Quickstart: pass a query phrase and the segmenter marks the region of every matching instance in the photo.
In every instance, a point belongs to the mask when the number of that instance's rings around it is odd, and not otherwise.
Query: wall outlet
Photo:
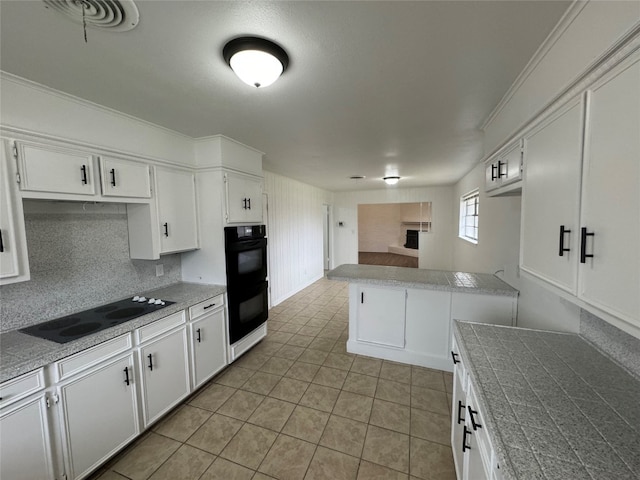
[[[164,274],[164,269],[163,264],[157,264],[156,267],[156,276],[163,276]]]

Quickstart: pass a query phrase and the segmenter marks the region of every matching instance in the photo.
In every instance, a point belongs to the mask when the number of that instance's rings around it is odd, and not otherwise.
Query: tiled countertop
[[[226,286],[193,284],[181,282],[164,288],[144,293],[148,298],[154,297],[170,300],[176,303],[154,312],[113,327],[64,344],[60,344],[21,333],[17,330],[0,334],[0,383],[56,361],[140,327],[187,308],[200,302],[226,292]]]
[[[494,275],[490,274],[447,271],[388,266],[343,264],[327,273],[327,278],[355,283],[363,283],[376,285],[395,286],[410,288],[419,288],[446,291],[495,295],[518,296],[518,291]]]
[[[558,333],[455,321],[454,334],[465,366],[470,375],[480,408],[483,413],[492,445],[500,460],[501,470],[507,479],[583,480],[626,479],[640,479],[640,380],[578,335]]]

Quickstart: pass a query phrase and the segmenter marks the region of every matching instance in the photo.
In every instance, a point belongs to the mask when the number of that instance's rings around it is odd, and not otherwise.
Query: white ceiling
[[[399,187],[452,184],[468,172],[484,153],[480,127],[568,7],[570,1],[493,1],[349,2],[302,1],[292,2],[135,1],[140,13],[140,24],[128,33],[88,29],[88,41],[85,45],[81,27],[39,1],[0,1],[0,69],[194,137],[223,134],[265,152],[265,169],[329,190],[381,188],[381,176],[398,173],[402,178]],[[224,63],[220,50],[229,39],[246,34],[270,38],[288,50],[290,67],[274,85],[258,90],[243,84]],[[366,175],[365,181],[348,180],[350,175]]]

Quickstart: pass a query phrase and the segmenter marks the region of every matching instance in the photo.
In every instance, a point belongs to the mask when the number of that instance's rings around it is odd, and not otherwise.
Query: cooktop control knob
[[[149,304],[153,304],[155,303],[155,299],[153,298],[149,299],[148,302]]]
[[[140,297],[137,295],[133,297],[132,301],[136,302],[138,301]]]
[[[164,305],[164,302],[160,299],[156,299],[154,303],[156,304],[154,305]]]
[[[142,296],[140,298],[139,296],[138,302],[142,303],[147,301],[146,297]]]

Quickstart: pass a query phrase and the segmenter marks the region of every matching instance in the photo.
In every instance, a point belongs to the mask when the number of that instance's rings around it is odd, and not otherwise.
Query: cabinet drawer
[[[138,344],[140,344],[150,340],[186,322],[185,310],[175,313],[136,330],[136,340]]]
[[[205,314],[218,309],[224,305],[224,295],[222,294],[199,303],[189,308],[189,317],[191,321]]]
[[[60,381],[89,368],[113,356],[132,348],[132,343],[131,334],[125,334],[95,346],[71,356],[55,363],[54,366],[56,381]]]
[[[0,385],[0,407],[6,406],[28,396],[45,388],[44,375],[44,368],[39,369],[25,374],[21,376],[7,381]]]

